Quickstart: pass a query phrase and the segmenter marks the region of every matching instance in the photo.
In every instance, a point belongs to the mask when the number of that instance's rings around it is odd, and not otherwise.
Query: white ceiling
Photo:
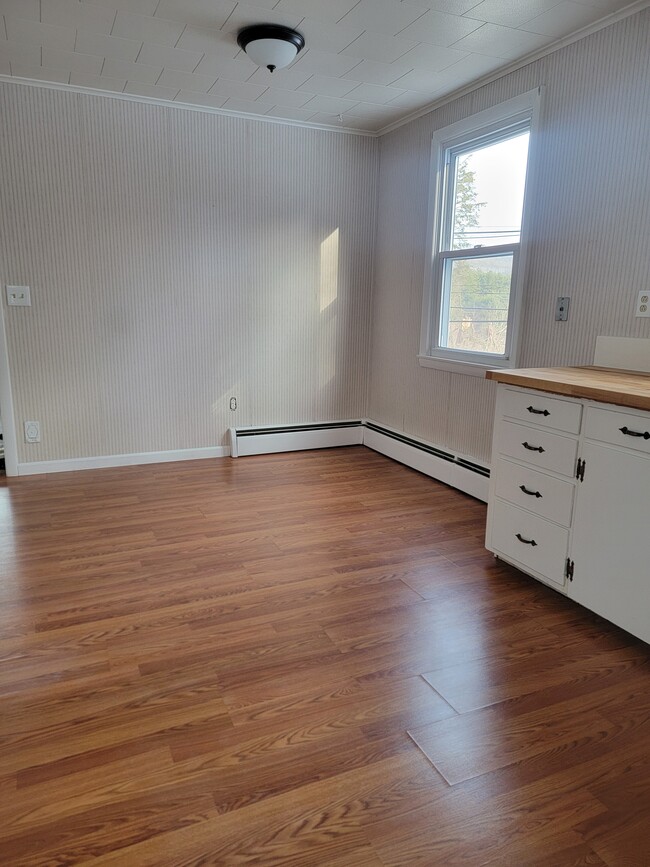
[[[232,0],[0,0],[0,74],[48,81],[235,111],[370,131],[379,130],[463,86],[544,47],[629,5],[629,0],[407,0],[256,0],[252,3]],[[278,23],[297,28],[306,38],[306,47],[290,67],[272,74],[255,66],[236,44],[237,30],[252,23]]]

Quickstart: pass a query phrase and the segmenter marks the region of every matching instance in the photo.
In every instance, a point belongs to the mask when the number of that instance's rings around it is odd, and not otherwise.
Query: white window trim
[[[539,87],[434,132],[432,136],[426,258],[423,295],[419,361],[420,366],[482,377],[488,369],[516,367],[519,351],[520,325],[530,211],[528,204],[531,198],[534,157],[536,147],[540,100],[543,90]],[[455,350],[432,348],[437,340],[436,324],[441,303],[441,288],[437,266],[440,250],[445,151],[475,131],[530,117],[530,141],[516,277],[512,290],[511,316],[508,327],[510,351],[506,358],[482,356],[478,353],[458,352],[459,358],[454,358]]]

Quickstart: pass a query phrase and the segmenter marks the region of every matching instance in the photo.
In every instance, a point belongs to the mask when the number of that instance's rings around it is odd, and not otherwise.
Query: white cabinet
[[[515,388],[501,384],[498,392],[489,501],[486,546],[498,556],[644,640],[650,643],[650,535],[647,530],[650,517],[650,413],[579,399],[553,397],[528,389]]]

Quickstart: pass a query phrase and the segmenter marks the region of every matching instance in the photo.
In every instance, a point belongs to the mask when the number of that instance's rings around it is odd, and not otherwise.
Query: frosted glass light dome
[[[244,29],[238,34],[237,41],[239,45],[258,66],[267,68],[270,72],[287,67],[295,58],[305,44],[304,37],[298,32],[286,27],[275,25],[254,25]]]

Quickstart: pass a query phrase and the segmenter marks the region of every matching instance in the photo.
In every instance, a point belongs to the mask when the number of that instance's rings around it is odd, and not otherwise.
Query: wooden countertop
[[[578,398],[584,398],[643,410],[650,411],[650,374],[591,366],[581,367],[534,368],[490,370],[486,374],[486,378],[502,383]]]

